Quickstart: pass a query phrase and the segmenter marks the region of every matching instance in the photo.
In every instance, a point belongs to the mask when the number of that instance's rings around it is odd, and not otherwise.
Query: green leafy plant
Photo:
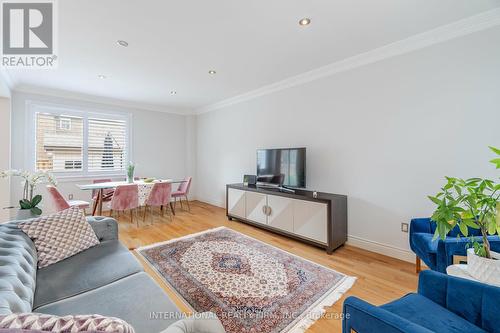
[[[133,181],[134,177],[135,165],[133,162],[129,162],[128,166],[127,167],[127,176],[129,181]]]
[[[495,164],[497,169],[500,169],[500,157],[499,157],[489,161],[494,164]],[[489,147],[491,150],[499,156],[500,156],[500,149],[493,147]]]
[[[491,250],[487,235],[493,235],[500,234],[500,184],[496,183],[492,180],[477,178],[463,179],[450,177],[446,177],[447,182],[435,196],[429,196],[429,199],[437,205],[431,219],[437,224],[436,231],[434,235],[434,239],[440,238],[445,239],[448,233],[458,225],[461,234],[465,237],[469,237],[469,227],[475,229],[480,229],[482,237],[481,241],[475,238],[471,237],[470,241],[474,250],[475,254],[482,257],[491,258]],[[495,159],[490,161],[500,168],[500,159]],[[494,152],[500,156],[500,149],[489,147]]]
[[[19,202],[21,209],[29,209],[35,215],[40,215],[42,214],[42,210],[36,206],[42,201],[42,196],[40,195],[35,195],[31,200],[25,199],[20,200]]]

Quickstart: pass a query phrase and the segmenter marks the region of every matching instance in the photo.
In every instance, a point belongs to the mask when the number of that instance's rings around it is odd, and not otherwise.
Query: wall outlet
[[[68,196],[68,200],[73,200],[73,194],[69,194]]]
[[[405,233],[408,233],[409,229],[409,227],[408,223],[401,223],[401,231]]]

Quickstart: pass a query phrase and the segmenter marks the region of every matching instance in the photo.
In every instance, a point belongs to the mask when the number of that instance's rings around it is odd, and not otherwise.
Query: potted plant
[[[468,273],[477,280],[494,284],[500,284],[500,254],[492,251],[487,235],[500,235],[500,184],[490,179],[475,178],[465,179],[446,177],[447,182],[435,196],[428,196],[437,206],[431,218],[437,225],[434,239],[440,238],[444,240],[452,229],[458,226],[461,235],[470,239],[469,248],[467,252]],[[480,230],[481,238],[469,237],[469,228]],[[490,161],[500,168],[500,157]],[[500,149],[489,147],[494,152],[500,156]]]
[[[56,186],[56,181],[54,177],[51,173],[44,171],[33,172],[17,170],[7,170],[0,173],[0,178],[13,177],[20,177],[24,180],[22,181],[23,189],[23,196],[19,203],[20,208],[17,214],[17,219],[21,220],[38,216],[42,214],[42,210],[38,206],[42,200],[42,196],[39,194],[35,194],[36,186],[42,183],[48,183]]]
[[[128,183],[132,183],[134,182],[134,178],[135,164],[133,162],[129,162],[127,169],[127,177]]]

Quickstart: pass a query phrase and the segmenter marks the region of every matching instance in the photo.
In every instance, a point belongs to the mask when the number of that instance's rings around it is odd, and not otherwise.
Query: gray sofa
[[[131,324],[137,333],[158,333],[180,319],[181,312],[162,289],[147,275],[133,254],[119,242],[117,222],[110,218],[98,217],[88,219],[101,243],[98,245],[57,263],[41,269],[37,269],[37,257],[35,247],[31,239],[16,226],[16,221],[0,224],[0,314],[8,314],[18,312],[33,312],[58,315],[97,314],[121,318]],[[162,312],[161,319],[153,319],[152,312]]]

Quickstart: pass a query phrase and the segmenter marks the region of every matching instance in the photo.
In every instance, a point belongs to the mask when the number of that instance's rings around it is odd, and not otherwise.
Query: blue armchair
[[[343,305],[344,314],[343,325],[343,333],[349,333],[353,330],[358,333],[429,333],[433,332],[446,333],[500,333],[500,325],[498,325],[498,315],[500,311],[500,288],[427,270],[420,273],[419,280],[418,293],[409,294],[399,299],[381,306],[375,306],[360,299],[352,296],[347,298]]]
[[[411,249],[416,255],[416,264],[417,272],[420,272],[420,258],[431,269],[439,272],[446,273],[446,268],[453,263],[453,255],[466,256],[467,244],[469,240],[465,238],[456,238],[460,232],[458,227],[453,229],[445,240],[440,239],[433,241],[433,236],[436,228],[436,224],[431,222],[430,218],[416,218],[411,220],[409,239]],[[496,236],[488,236],[492,251],[500,252],[500,237]],[[480,230],[469,228],[469,235],[481,237]]]

